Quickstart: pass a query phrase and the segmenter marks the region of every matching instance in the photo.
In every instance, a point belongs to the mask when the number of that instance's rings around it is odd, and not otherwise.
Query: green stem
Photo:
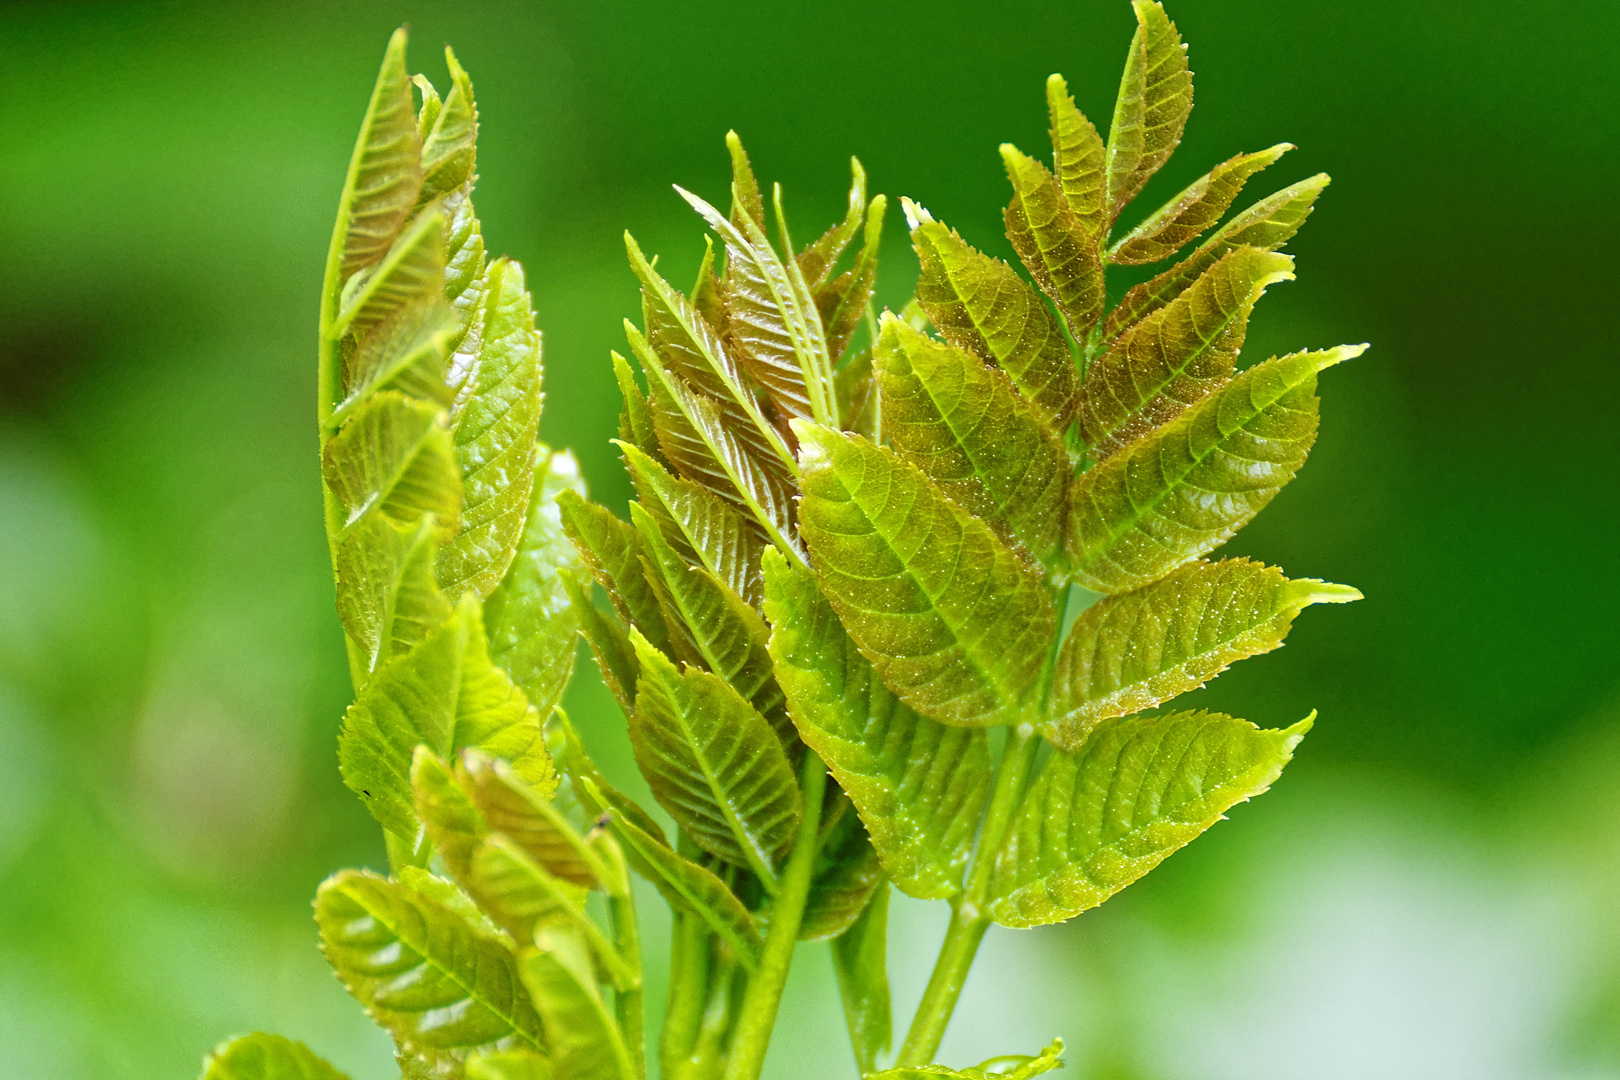
[[[759,965],[749,980],[728,1060],[724,1080],[755,1080],[759,1077],[796,946],[818,848],[820,817],[826,778],[825,766],[815,752],[807,752],[800,772],[804,812],[789,860],[781,878],[779,891],[771,906],[769,927]]]
[[[932,974],[896,1062],[896,1068],[931,1064],[961,993],[978,948],[990,922],[986,902],[995,860],[1004,842],[1039,743],[1032,725],[1024,722],[1012,730],[1000,761],[986,820],[975,849],[964,895],[953,907],[953,915]]]
[[[663,1076],[670,1078],[678,1077],[683,1063],[696,1043],[708,996],[710,945],[708,932],[701,920],[692,915],[676,912],[672,926],[670,965],[666,1011],[660,1038],[660,1060]]]
[[[644,1004],[642,982],[643,978],[638,929],[633,898],[627,888],[620,894],[610,896],[608,902],[618,956],[634,978],[632,986],[616,991],[615,1006],[622,1037],[626,1040],[638,1077],[646,1077]]]

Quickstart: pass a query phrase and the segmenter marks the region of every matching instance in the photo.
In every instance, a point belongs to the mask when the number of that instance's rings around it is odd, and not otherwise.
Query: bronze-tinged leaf
[[[1100,237],[1106,225],[1106,148],[1094,125],[1076,106],[1061,75],[1052,74],[1046,84],[1050,121],[1050,135],[1054,153],[1054,171],[1067,201],[1088,234]]]
[[[880,378],[886,437],[902,456],[922,470],[956,503],[991,523],[1049,566],[1060,552],[1069,470],[1068,454],[1056,434],[1043,425],[1033,406],[1017,393],[1005,375],[964,350],[934,340],[885,313],[874,358]]]
[[[836,364],[848,349],[856,331],[868,315],[874,293],[882,227],[887,201],[883,194],[873,197],[867,214],[862,247],[853,268],[815,296],[817,309],[823,319],[829,358]]]
[[[1078,478],[1071,493],[1068,544],[1075,581],[1094,591],[1113,595],[1145,585],[1224,543],[1274,497],[1302,465],[1315,436],[1318,416],[1317,372],[1363,352],[1366,346],[1341,346],[1330,350],[1291,354],[1250,367],[1200,403]]]
[[[859,160],[851,157],[852,182],[846,216],[815,241],[805,247],[796,257],[800,271],[813,294],[817,294],[831,282],[836,265],[859,230],[867,211],[866,174]]]
[[[701,564],[747,603],[757,608],[761,598],[759,559],[764,546],[756,533],[731,506],[703,487],[668,473],[657,461],[637,447],[621,445],[641,506],[657,518],[669,542],[688,564]]]
[[[1066,752],[1076,752],[1100,722],[1151,708],[1204,684],[1238,660],[1280,647],[1297,613],[1315,603],[1347,603],[1361,598],[1357,590],[1312,579],[1287,580],[1278,569],[1241,558],[1215,562],[1194,561],[1159,581],[1124,594],[1104,598],[1081,613],[1060,651],[1053,680],[1051,719],[1041,726],[1044,735]]]
[[[346,332],[362,338],[407,305],[442,290],[445,270],[444,232],[445,220],[441,207],[435,204],[424,209],[411,220],[380,260],[355,273],[345,284],[340,296],[340,306],[329,331],[334,340]]]
[[[668,650],[668,636],[656,596],[646,578],[640,560],[640,544],[634,528],[600,505],[590,502],[577,492],[565,489],[556,496],[563,527],[582,557],[610,598],[623,623],[636,628],[659,648]]]
[[[732,220],[739,224],[746,219],[754,222],[758,228],[763,229],[766,223],[764,203],[758,183],[745,150],[735,130],[728,130],[725,140],[731,161],[733,177],[732,186]]]
[[[1033,278],[1058,306],[1075,340],[1084,340],[1104,311],[1104,275],[1095,237],[1089,233],[1059,187],[1058,181],[1045,166],[1006,143],[1000,150],[1015,193],[1004,214],[1007,237]]]
[[[1110,247],[1106,257],[1113,263],[1127,265],[1151,263],[1166,258],[1216,224],[1235,200],[1251,176],[1274,163],[1294,146],[1283,142],[1264,151],[1238,155],[1221,164],[1188,187]]]
[[[620,419],[619,434],[621,440],[634,446],[651,457],[661,461],[663,456],[658,446],[653,415],[649,401],[640,389],[627,360],[614,350],[611,354],[616,379],[624,404]]]
[[[391,37],[353,154],[341,201],[342,217],[333,243],[340,260],[340,282],[360,269],[376,262],[390,247],[416,203],[423,179],[420,163],[421,144],[412,107],[409,78],[405,67],[406,31],[402,27]]]
[[[919,469],[865,439],[796,421],[802,476],[801,527],[823,589],[846,629],[894,693],[918,712],[947,724],[977,726],[1018,722],[1027,708],[1055,629],[1052,602],[1040,574],[1004,544],[988,526],[952,502]]]
[[[1053,431],[1062,433],[1072,420],[1078,381],[1074,363],[1061,329],[1040,295],[1020,278],[1006,263],[981,253],[915,203],[902,201],[921,266],[916,299],[940,334],[952,344],[1000,367]]]
[[[1316,199],[1329,182],[1327,174],[1319,174],[1267,197],[1232,218],[1185,259],[1148,281],[1133,287],[1109,313],[1103,337],[1109,341],[1151,312],[1165,305],[1188,288],[1224,256],[1238,247],[1249,246],[1268,251],[1278,250],[1294,235],[1309,215]]]
[[[1269,285],[1293,278],[1291,257],[1246,246],[1232,251],[1176,299],[1135,325],[1089,365],[1082,391],[1080,422],[1093,462],[1104,461],[1141,436],[1175,417],[1228,381],[1242,346],[1250,313]]]
[[[1171,155],[1179,143],[1193,102],[1192,77],[1187,65],[1186,48],[1158,0],[1132,0],[1138,23],[1122,78],[1107,149],[1107,204],[1110,223]]]

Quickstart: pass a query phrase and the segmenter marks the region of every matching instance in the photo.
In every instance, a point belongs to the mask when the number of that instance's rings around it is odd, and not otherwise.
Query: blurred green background
[[[335,199],[387,32],[410,21],[414,64],[444,85],[439,43],[451,41],[476,80],[483,115],[478,204],[492,248],[526,262],[546,340],[548,441],[577,448],[595,494],[618,506],[628,489],[608,445],[618,405],[605,360],[637,304],[620,237],[627,226],[679,282],[694,270],[702,231],[668,184],[725,197],[724,131],[738,128],[764,177],[784,182],[796,234],[807,239],[840,213],[852,152],[880,191],[913,196],[985,249],[1002,254],[1000,141],[1044,155],[1043,77],[1063,71],[1086,112],[1105,123],[1132,23],[1125,0],[941,4],[400,3],[8,3],[0,18],[0,697],[0,1076],[45,1080],[188,1077],[216,1039],[258,1027],[300,1037],[363,1080],[395,1076],[387,1049],[316,955],[308,899],[332,869],[383,861],[376,827],[338,782],[333,737],[349,693],[321,531],[313,417],[316,298]],[[1100,1080],[1512,1080],[1620,1077],[1620,348],[1615,345],[1620,8],[1610,1],[1182,0],[1169,6],[1190,45],[1199,101],[1182,148],[1142,200],[1152,205],[1229,155],[1287,139],[1301,146],[1263,179],[1274,187],[1324,169],[1336,179],[1296,243],[1300,281],[1274,288],[1256,315],[1247,356],[1367,339],[1372,351],[1323,377],[1324,429],[1309,468],[1230,549],[1365,590],[1365,603],[1304,614],[1285,651],[1241,665],[1199,697],[1271,726],[1320,708],[1321,720],[1277,788],[1105,907],[1057,930],[993,932],[941,1055],[958,1064],[1067,1037],[1073,1075]],[[825,947],[801,948],[769,1077],[850,1075]],[[898,903],[890,961],[901,1015],[920,994],[944,911]],[[617,776],[628,770],[622,723],[585,662],[570,704]],[[881,301],[907,298],[916,267],[892,212]]]

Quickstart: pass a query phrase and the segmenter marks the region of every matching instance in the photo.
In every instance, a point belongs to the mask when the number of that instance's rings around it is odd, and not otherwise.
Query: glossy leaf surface
[[[733,508],[702,486],[669,474],[656,460],[636,446],[621,445],[642,508],[657,517],[664,537],[688,564],[701,564],[750,606],[760,602],[759,557],[764,545]]]
[[[564,931],[543,929],[536,934],[536,948],[524,951],[521,960],[522,977],[542,1017],[552,1066],[556,1080],[635,1080],[636,1074],[618,1026],[593,977],[589,955],[580,939]]]
[[[341,430],[327,442],[323,452],[323,477],[344,511],[344,525],[351,526],[371,513],[379,513],[405,525],[431,513],[447,528],[454,528],[459,520],[462,494],[449,431],[443,425],[439,408],[393,391],[378,393],[357,408]]]
[[[415,205],[421,188],[420,141],[411,102],[410,83],[405,65],[406,33],[402,28],[391,37],[356,145],[340,206],[341,240],[334,238],[338,251],[342,278],[377,261],[386,252]]]
[[[1151,263],[1167,258],[1193,239],[1215,225],[1231,206],[1251,176],[1274,163],[1293,146],[1284,142],[1263,151],[1238,155],[1221,164],[1199,179],[1125,235],[1108,250],[1111,262],[1128,265]]]
[[[338,612],[346,633],[364,651],[369,672],[385,661],[406,652],[450,616],[452,608],[439,589],[433,573],[433,561],[440,530],[436,518],[426,517],[403,527],[380,513],[367,516],[346,532],[338,548],[335,561]]]
[[[1193,102],[1192,78],[1187,66],[1186,51],[1174,26],[1157,0],[1132,0],[1138,23],[1124,70],[1108,142],[1106,167],[1109,215],[1112,220],[1168,158],[1179,143]]]
[[[345,1075],[314,1053],[304,1044],[276,1035],[256,1033],[230,1040],[217,1046],[204,1061],[201,1080],[348,1080]]]
[[[1074,337],[1083,340],[1102,315],[1105,297],[1103,269],[1095,239],[1070,206],[1057,180],[1045,166],[1007,143],[1000,149],[1014,193],[1004,215],[1007,236],[1025,267],[1062,312]]]

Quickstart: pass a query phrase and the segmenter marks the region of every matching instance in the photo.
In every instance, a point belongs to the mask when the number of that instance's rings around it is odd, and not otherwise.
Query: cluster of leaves
[[[872,312],[885,197],[869,195],[857,161],[845,218],[801,249],[791,239],[779,186],[767,201],[735,133],[729,213],[681,190],[714,235],[689,291],[676,288],[626,235],[643,311],[613,369],[625,401],[618,443],[637,492],[626,520],[587,499],[571,459],[537,444],[541,350],[520,266],[486,258],[471,196],[477,120],[470,83],[451,55],[452,92],[442,101],[423,78],[414,109],[400,33],[391,44],[349,173],[322,302],[321,423],[329,534],[357,695],[339,737],[343,776],[385,828],[394,876],[344,871],[322,886],[315,905],[324,949],[344,983],[396,1040],[406,1076],[631,1080],[645,1075],[640,960],[629,870],[655,885],[674,912],[668,1005],[656,1056],[666,1078],[757,1078],[797,941],[830,941],[857,1064],[868,1077],[1031,1077],[1061,1067],[1062,1045],[960,1071],[930,1064],[985,927],[1057,923],[1103,902],[1278,778],[1312,719],[1275,731],[1209,711],[1154,711],[1239,660],[1278,647],[1302,608],[1360,594],[1239,558],[1205,560],[1269,502],[1302,464],[1317,430],[1316,375],[1359,348],[1297,353],[1237,369],[1251,308],[1293,265],[1279,250],[1306,218],[1328,178],[1300,181],[1227,218],[1247,181],[1290,147],[1232,157],[1127,231],[1117,219],[1178,144],[1193,100],[1184,45],[1156,0],[1133,0],[1138,21],[1106,144],[1054,75],[1048,84],[1052,167],[1005,144],[1007,236],[1033,283],[905,199],[902,208],[922,268],[915,299],[898,315]],[[674,832],[601,777],[557,706],[578,632],[626,715],[635,760]],[[892,1069],[877,1071],[893,1037],[884,945],[890,883],[913,897],[948,900],[954,915],[932,980]],[[220,1047],[207,1076],[331,1078],[338,1075],[301,1046],[261,1034]],[[1176,260],[1107,305],[1106,269]]]

